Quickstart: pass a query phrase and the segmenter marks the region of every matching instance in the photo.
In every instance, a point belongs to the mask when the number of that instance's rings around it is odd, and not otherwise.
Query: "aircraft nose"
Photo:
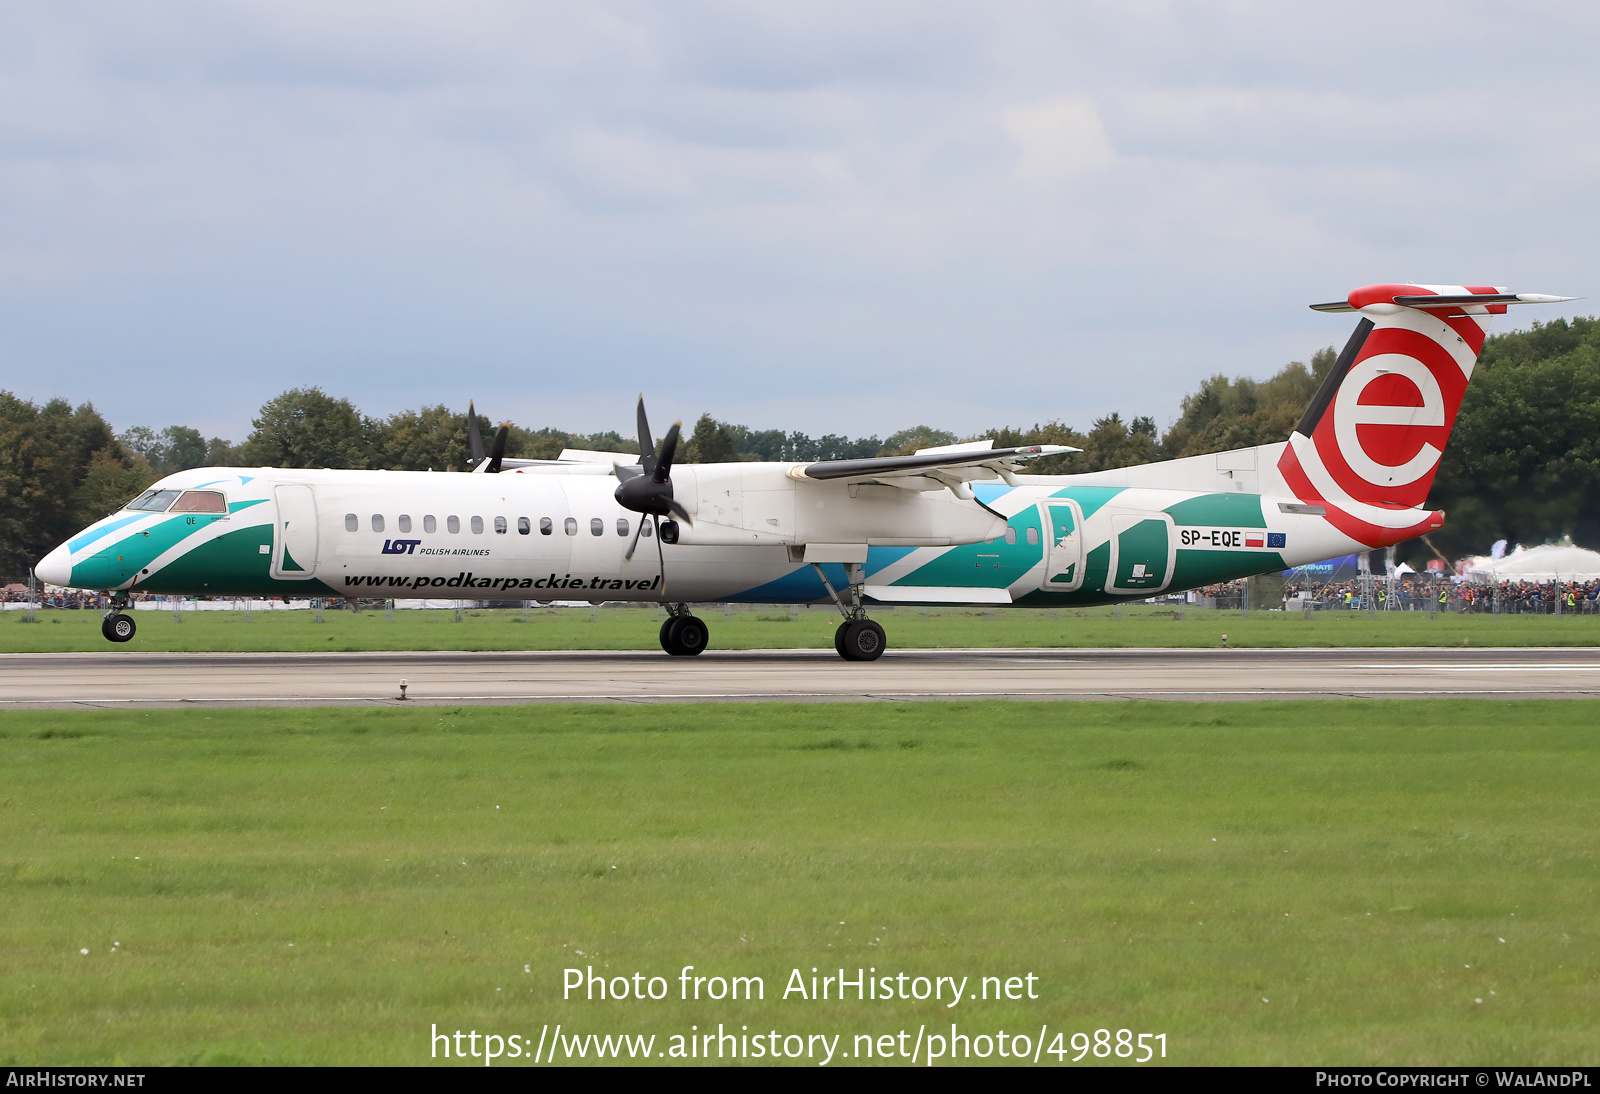
[[[34,567],[35,576],[43,583],[60,586],[69,586],[71,582],[71,572],[70,551],[64,543],[52,551]]]

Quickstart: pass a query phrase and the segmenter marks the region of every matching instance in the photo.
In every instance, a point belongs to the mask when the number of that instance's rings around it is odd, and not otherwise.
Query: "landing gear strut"
[[[666,606],[669,616],[660,629],[660,643],[666,653],[676,656],[696,656],[703,652],[707,646],[709,637],[708,629],[702,620],[690,614],[688,606],[682,603]]]
[[[864,585],[864,569],[860,563],[846,563],[847,586],[844,597],[832,586],[820,564],[812,563],[813,567],[845,618],[835,633],[835,649],[843,659],[854,661],[873,661],[881,656],[887,645],[884,629],[877,623],[867,618],[861,602],[861,591]]]
[[[137,628],[133,617],[122,613],[122,609],[126,608],[129,602],[126,596],[112,598],[112,608],[104,615],[102,623],[102,633],[107,640],[118,643],[130,641],[134,637]]]

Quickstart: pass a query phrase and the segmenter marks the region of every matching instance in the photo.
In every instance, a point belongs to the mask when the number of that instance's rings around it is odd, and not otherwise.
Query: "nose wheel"
[[[107,640],[118,643],[124,643],[131,640],[136,632],[136,624],[132,617],[114,610],[104,617],[102,623],[102,633]]]

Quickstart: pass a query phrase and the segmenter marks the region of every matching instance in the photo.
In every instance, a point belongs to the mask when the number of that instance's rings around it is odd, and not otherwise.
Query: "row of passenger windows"
[[[446,532],[458,535],[462,530],[462,519],[454,514],[444,517]],[[396,519],[397,530],[403,534],[413,532],[413,518],[407,514],[401,514]],[[421,517],[421,532],[437,533],[439,520],[432,514]],[[485,517],[471,516],[467,521],[473,534],[482,534],[486,531]],[[589,520],[589,533],[597,537],[605,535],[605,520],[596,517]],[[491,519],[495,534],[507,534],[509,530],[508,517],[496,516]],[[370,516],[370,530],[380,533],[386,531],[386,518],[379,513]],[[361,521],[356,513],[347,513],[344,520],[346,532],[360,531]],[[567,536],[576,536],[579,532],[578,518],[568,517],[563,520],[563,530]],[[519,535],[531,535],[533,522],[527,517],[516,517],[516,525]],[[616,536],[627,537],[631,530],[628,518],[617,518],[615,522]],[[554,534],[554,521],[547,516],[538,519],[540,533],[547,536]],[[652,534],[652,524],[646,520],[639,533],[648,539]]]

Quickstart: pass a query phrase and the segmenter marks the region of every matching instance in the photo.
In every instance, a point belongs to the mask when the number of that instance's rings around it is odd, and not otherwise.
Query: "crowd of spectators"
[[[0,602],[20,604],[34,603],[41,608],[70,609],[104,609],[109,607],[109,598],[88,591],[52,589],[30,594],[25,585],[13,584],[0,589]]]
[[[1600,613],[1600,581],[1458,583],[1438,575],[1407,575],[1392,581],[1379,577],[1334,582],[1285,582],[1284,590],[1285,603],[1292,607],[1307,604],[1323,610],[1405,610],[1472,612],[1495,612],[1497,598],[1503,614],[1553,614],[1558,611],[1586,614]],[[1223,600],[1241,598],[1245,582],[1237,582],[1202,593]]]

